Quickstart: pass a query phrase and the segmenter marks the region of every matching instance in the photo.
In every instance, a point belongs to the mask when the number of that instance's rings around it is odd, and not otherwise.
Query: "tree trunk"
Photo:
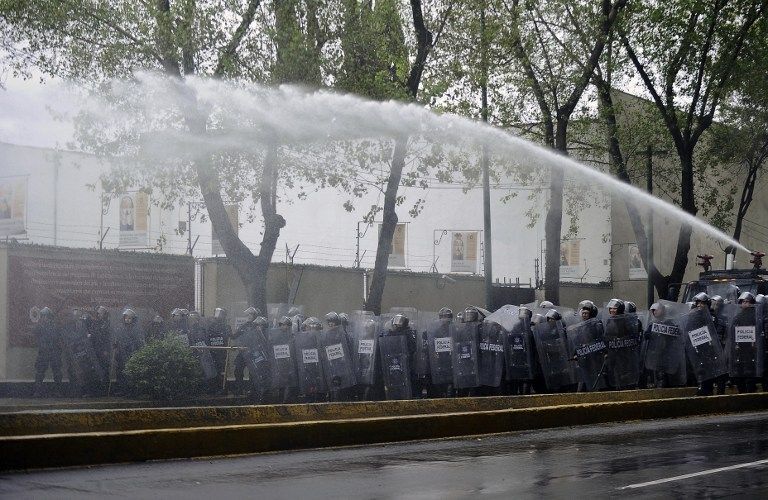
[[[602,77],[597,77],[596,85],[598,92],[600,111],[605,121],[609,155],[610,161],[616,172],[617,177],[628,184],[632,184],[628,173],[618,137],[618,128],[615,111],[610,91],[610,86]],[[659,297],[667,297],[668,280],[661,273],[655,265],[649,265],[648,256],[648,238],[645,226],[638,208],[630,199],[624,198],[625,204],[639,250],[643,264]]]
[[[563,203],[564,171],[559,168],[552,168],[551,173],[549,192],[549,206],[545,221],[545,240],[546,244],[545,261],[545,298],[555,304],[560,304],[559,290],[560,286],[560,269]],[[555,134],[555,150],[567,156],[567,120],[558,119]]]
[[[748,174],[743,187],[738,208],[733,237],[735,240],[740,241],[740,237],[744,219],[752,202],[753,196],[759,164],[757,165],[750,161],[749,166]]]
[[[383,220],[378,242],[374,271],[365,305],[365,310],[372,311],[377,315],[381,314],[381,304],[386,281],[389,256],[391,252],[393,236],[398,222],[396,211],[397,195],[406,158],[408,137],[396,139],[392,156],[391,169],[387,184],[383,209]]]
[[[689,260],[688,256],[690,249],[690,244],[692,228],[689,224],[683,223],[680,229],[673,267],[668,279],[668,287],[675,287],[668,295],[666,299],[676,301],[679,295],[680,289]],[[678,153],[680,157],[682,178],[681,185],[681,208],[692,215],[696,215],[697,211],[694,194],[693,151],[693,147],[682,146],[678,148]]]

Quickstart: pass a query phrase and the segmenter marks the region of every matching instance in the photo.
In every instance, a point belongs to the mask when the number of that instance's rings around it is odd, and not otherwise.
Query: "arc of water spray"
[[[484,145],[494,152],[508,155],[519,163],[524,160],[535,166],[558,169],[593,181],[608,189],[649,207],[745,252],[751,253],[744,245],[695,216],[670,203],[605,173],[495,127],[454,115],[439,115],[420,106],[392,101],[379,102],[329,91],[313,91],[291,86],[272,88],[254,84],[238,85],[226,81],[194,77],[182,83],[151,73],[141,73],[131,82],[113,81],[114,95],[120,100],[132,95],[141,96],[144,112],[158,114],[172,106],[183,107],[189,103],[189,92],[193,92],[202,111],[217,114],[220,130],[209,131],[202,135],[174,128],[165,135],[147,134],[155,137],[156,154],[185,156],[193,149],[203,153],[240,147],[246,149],[263,142],[265,130],[270,131],[268,140],[299,143],[424,135],[428,137],[438,136],[441,142],[453,145],[470,142],[476,146]],[[109,115],[108,107],[92,100],[86,102],[90,112],[114,120],[116,115]],[[145,86],[147,92],[136,92],[136,81]]]

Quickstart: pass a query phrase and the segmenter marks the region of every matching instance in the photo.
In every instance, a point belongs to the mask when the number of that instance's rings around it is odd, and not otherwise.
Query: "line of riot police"
[[[728,379],[740,391],[755,391],[758,381],[764,384],[768,318],[764,311],[765,297],[744,292],[734,304],[699,293],[692,305],[661,301],[652,305],[647,316],[637,312],[635,304],[614,298],[601,309],[587,299],[575,310],[545,302],[517,306],[507,305],[492,313],[472,306],[454,316],[447,307],[434,314],[401,307],[380,316],[358,310],[351,315],[328,313],[322,322],[316,317],[305,318],[297,307],[269,320],[253,307],[244,310],[245,320],[233,333],[224,308],[216,308],[213,318],[202,318],[198,312],[174,308],[168,324],[158,315],[143,332],[132,309],[123,310],[121,324],[111,327],[107,309],[99,307],[94,317],[77,309],[71,320],[55,326],[50,308],[41,309],[35,331],[40,346],[36,366],[36,389],[50,365],[56,383],[61,383],[63,352],[75,394],[121,393],[125,387],[123,369],[128,358],[145,343],[172,334],[191,349],[201,365],[209,394],[248,394],[253,401],[275,403],[391,399],[607,390],[698,385],[700,394],[723,392]],[[226,373],[233,362],[234,381],[228,384]],[[116,386],[111,392],[110,366],[115,374]]]

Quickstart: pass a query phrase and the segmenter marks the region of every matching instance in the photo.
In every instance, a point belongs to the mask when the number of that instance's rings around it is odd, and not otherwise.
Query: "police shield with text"
[[[576,387],[576,378],[572,360],[568,353],[568,349],[565,336],[565,331],[561,316],[556,309],[549,309],[534,327],[534,336],[544,380],[547,388],[550,392],[565,391],[573,391]]]
[[[567,328],[567,338],[571,354],[578,367],[577,372],[581,388],[586,391],[604,390],[607,386],[606,369],[608,358],[608,347],[604,338],[603,324],[596,316],[597,311],[595,307],[594,311],[595,315]],[[592,315],[592,309],[586,310]]]
[[[412,395],[411,376],[411,363],[412,352],[409,340],[409,320],[404,314],[398,313],[393,316],[389,327],[381,333],[378,343],[382,377],[385,397],[388,400],[410,399]]]
[[[711,395],[713,391],[713,385],[716,379],[727,373],[725,354],[718,338],[710,311],[704,307],[695,307],[684,316],[682,322],[683,323],[687,358],[693,369],[699,388],[699,395]]]
[[[479,386],[478,345],[482,325],[479,311],[472,306],[464,310],[463,321],[457,325],[453,342],[453,354],[454,388],[457,392],[457,396],[472,395],[473,389]]]
[[[429,362],[428,327],[437,315],[436,313],[420,311],[415,313],[416,321],[410,323],[412,340],[411,341],[414,347],[413,361],[412,368],[413,372],[412,383],[414,396],[418,398],[431,395],[432,391],[432,386]]]
[[[375,383],[375,379],[377,360],[377,344],[379,333],[379,324],[373,313],[362,311],[353,314],[350,323],[353,367],[355,374],[357,386],[357,398],[365,400],[369,398],[371,390]]]
[[[530,321],[533,313],[526,307],[522,306],[517,308],[517,320],[506,330],[505,349],[505,372],[510,394],[529,394],[532,382],[535,376],[535,346]]]
[[[188,336],[190,345],[193,349],[193,353],[200,363],[206,384],[209,388],[215,384],[217,377],[216,367],[207,343],[208,339],[208,334],[202,323],[202,319],[198,311],[192,311],[189,315],[189,332]]]
[[[480,385],[485,387],[486,392],[498,395],[504,375],[505,361],[504,347],[507,334],[519,321],[517,308],[508,309],[514,306],[505,306],[507,309],[503,309],[492,314],[485,318],[482,325],[479,346],[479,379]]]
[[[284,316],[279,319],[277,327],[269,330],[269,339],[270,348],[268,353],[270,358],[271,372],[271,390],[273,394],[273,398],[276,402],[287,403],[294,398],[298,389],[297,359],[290,317]]]
[[[689,308],[684,304],[661,300],[651,306],[647,326],[644,333],[643,340],[642,358],[647,382],[652,386],[657,388],[684,386],[687,378],[686,365],[685,340],[681,326],[683,317],[688,313]]]
[[[232,333],[231,328],[227,320],[227,310],[219,307],[215,309],[213,319],[209,324],[207,328],[207,345],[212,348],[211,355],[216,372],[216,376],[212,383],[211,392],[218,392],[223,389],[223,378],[227,376],[225,372],[227,363],[228,352],[226,348],[229,346],[230,340]]]
[[[347,389],[354,386],[356,382],[352,364],[352,358],[350,352],[350,339],[341,324],[341,320],[337,312],[331,312],[326,315],[326,328],[324,332],[321,355],[326,383],[332,401],[339,401],[347,396]]]
[[[636,315],[626,313],[624,302],[618,299],[613,299],[607,303],[608,314],[603,316],[604,334],[604,339],[608,347],[606,367],[610,386],[615,389],[623,389],[636,388],[640,378],[641,364],[640,360],[639,325]]]
[[[444,397],[452,395],[452,389],[454,377],[452,356],[453,348],[453,340],[456,336],[456,326],[453,321],[453,311],[449,308],[443,306],[438,313],[438,319],[429,324],[427,330],[427,343],[431,381],[431,396],[438,397]]]
[[[311,317],[302,322],[301,330],[294,335],[297,357],[298,380],[300,397],[306,402],[316,402],[324,399],[328,390],[324,374],[322,361],[320,357],[321,341],[320,335],[322,326],[317,318]]]
[[[756,382],[762,377],[764,366],[763,354],[764,348],[763,316],[764,312],[762,304],[757,304],[756,298],[749,292],[743,292],[738,299],[737,310],[733,311],[727,332],[726,353],[729,374],[732,382],[742,392],[754,392]]]

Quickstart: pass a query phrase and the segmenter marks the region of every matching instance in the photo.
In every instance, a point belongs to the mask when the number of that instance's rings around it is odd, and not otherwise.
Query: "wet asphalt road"
[[[267,454],[208,460],[187,460],[7,474],[0,475],[0,498],[70,498],[115,496],[131,498],[175,498],[220,500],[226,498],[290,499],[331,498],[506,498],[663,497],[690,498],[713,497],[768,498],[768,412],[739,415],[652,421],[525,432],[475,438]],[[699,475],[659,482],[690,473]]]

